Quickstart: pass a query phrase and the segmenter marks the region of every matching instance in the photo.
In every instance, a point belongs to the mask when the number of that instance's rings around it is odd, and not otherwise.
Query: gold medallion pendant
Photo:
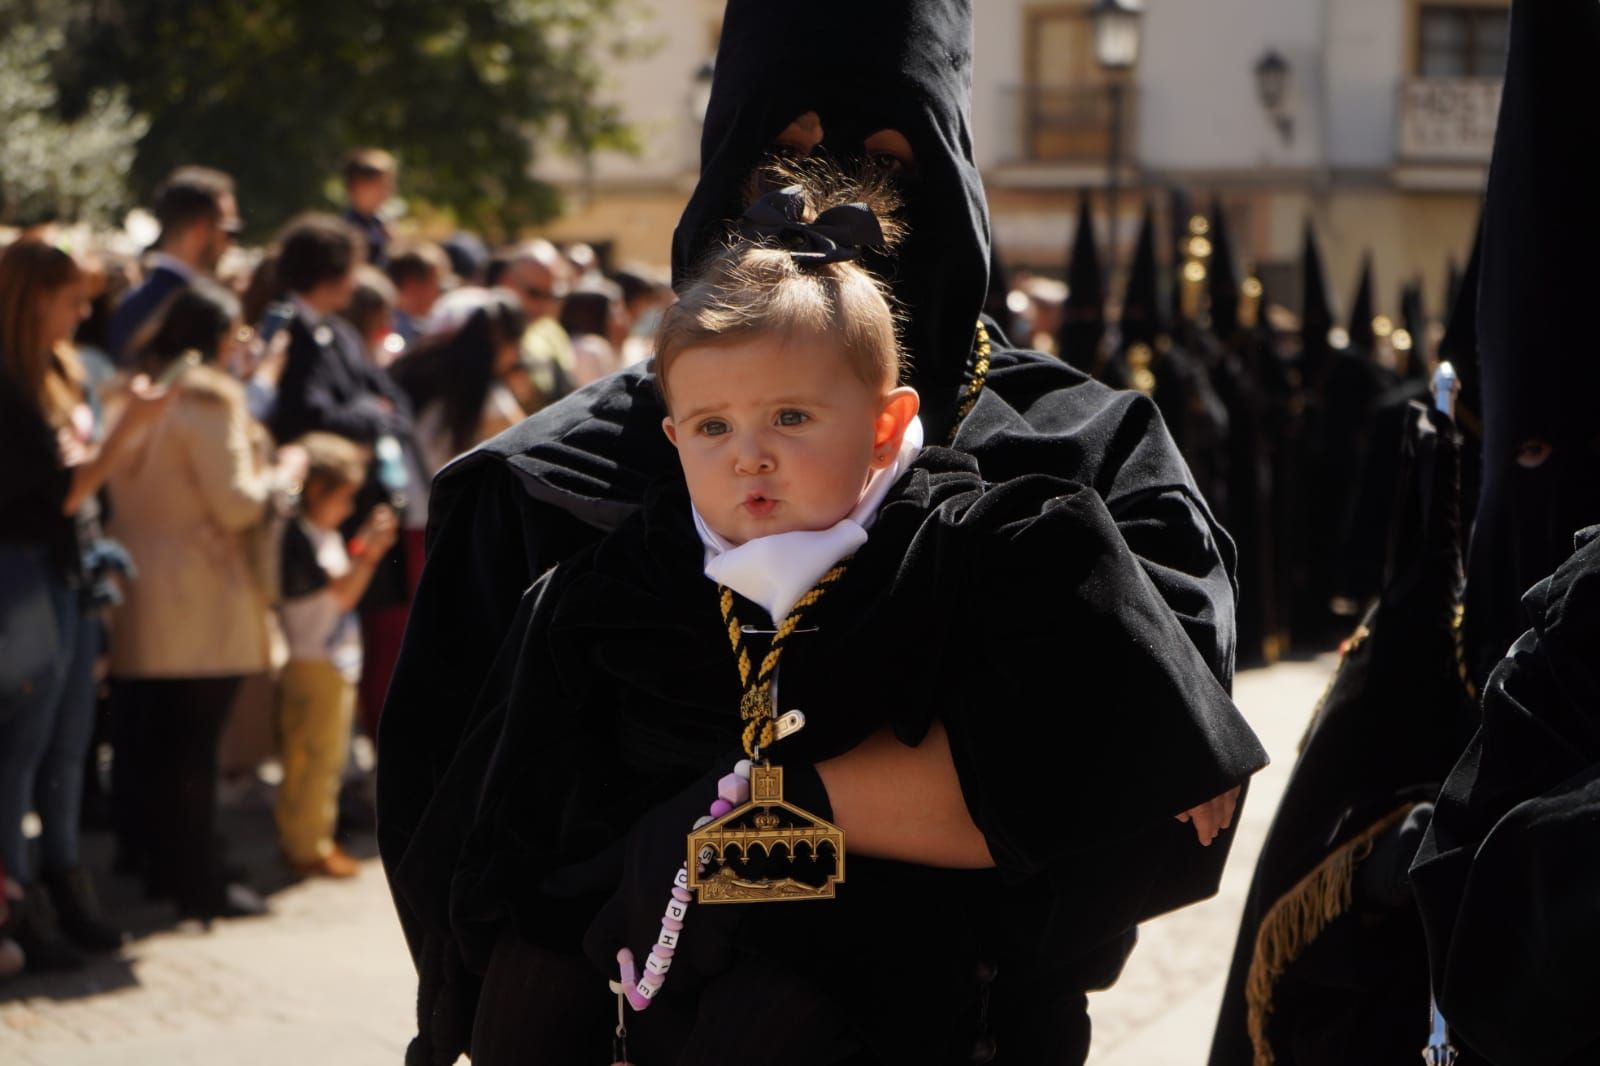
[[[784,800],[782,766],[751,765],[746,790],[748,798],[689,834],[687,842],[688,887],[703,904],[829,899],[835,897],[835,886],[845,880],[844,833],[839,827]],[[722,798],[738,794],[735,774],[723,779]]]

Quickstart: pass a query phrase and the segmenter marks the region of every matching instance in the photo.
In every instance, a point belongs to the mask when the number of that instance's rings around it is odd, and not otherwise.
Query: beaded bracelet
[[[657,941],[648,954],[643,975],[639,976],[633,951],[625,945],[617,954],[621,978],[620,982],[611,982],[612,990],[625,998],[635,1011],[644,1011],[663,986],[676,950],[692,896],[688,886],[687,861],[676,874]],[[750,759],[740,759],[731,772],[718,781],[718,798],[711,804],[708,814],[697,819],[693,828],[698,829],[716,819],[722,817],[749,800],[751,764]],[[712,849],[707,845],[697,859],[701,872],[712,856]]]

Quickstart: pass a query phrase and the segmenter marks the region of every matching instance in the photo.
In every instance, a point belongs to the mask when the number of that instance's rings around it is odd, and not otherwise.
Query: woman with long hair
[[[241,329],[239,300],[216,283],[196,279],[173,296],[138,359],[141,370],[162,375],[180,359],[200,357],[175,379],[173,409],[165,424],[146,439],[136,460],[111,476],[112,531],[127,547],[142,572],[112,616],[111,666],[116,761],[114,782],[121,865],[141,870],[151,894],[174,898],[181,916],[207,919],[262,913],[266,906],[257,894],[227,874],[214,833],[221,738],[244,679],[269,667],[268,589],[261,589],[251,537],[267,516],[270,502],[299,477],[292,458],[281,471],[268,464],[269,436],[249,412],[243,385],[220,366]]]
[[[430,477],[457,455],[521,420],[523,414],[505,383],[505,377],[520,370],[519,345],[529,320],[516,298],[500,290],[484,290],[476,305],[459,324],[429,333],[389,368],[393,379],[409,394],[415,411],[418,440]]]
[[[8,925],[32,969],[70,968],[84,962],[82,951],[116,950],[124,935],[102,918],[77,853],[83,775],[94,710],[93,668],[101,640],[98,621],[86,603],[85,552],[93,538],[97,509],[92,499],[107,479],[130,458],[140,437],[164,415],[171,398],[142,375],[130,381],[121,414],[107,427],[100,425],[70,339],[87,310],[82,272],[68,253],[37,240],[20,240],[0,254],[0,456],[0,650],[0,862],[25,892]],[[24,837],[21,821],[33,809],[42,822],[39,870]]]

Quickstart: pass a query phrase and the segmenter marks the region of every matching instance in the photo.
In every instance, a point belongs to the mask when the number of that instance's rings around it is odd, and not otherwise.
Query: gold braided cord
[[[947,443],[953,443],[962,421],[972,409],[986,385],[991,360],[992,344],[986,328],[980,319],[977,324],[974,358],[962,400],[957,410]]]
[[[719,603],[744,690],[740,710],[745,724],[742,734],[742,743],[746,753],[754,759],[758,748],[768,747],[775,741],[776,731],[772,692],[772,683],[786,643],[799,626],[804,616],[822,597],[826,589],[843,577],[849,558],[829,570],[795,605],[777,627],[772,643],[754,678],[750,674],[750,657],[743,637],[743,627],[734,613],[734,595],[727,587],[720,588]]]

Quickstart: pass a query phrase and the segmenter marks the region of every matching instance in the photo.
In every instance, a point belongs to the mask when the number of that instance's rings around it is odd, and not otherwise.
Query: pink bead
[[[682,930],[684,924],[681,920],[668,917],[663,919],[662,928],[676,933]]]
[[[624,996],[635,1011],[643,1011],[648,1007],[653,992],[648,995],[642,992],[637,985],[630,984],[624,988]]]
[[[669,959],[673,957],[675,953],[675,947],[659,942],[651,949],[651,954],[664,959]]]
[[[720,818],[734,810],[735,808],[734,804],[724,799],[718,799],[709,807],[709,812],[713,819]]]
[[[693,901],[693,895],[688,889],[675,886],[671,891],[673,898],[685,903]]]
[[[719,798],[735,805],[741,804],[747,801],[749,797],[749,781],[733,773],[721,777],[718,783],[718,794]]]
[[[663,986],[666,979],[665,975],[657,973],[647,973],[639,980],[638,991],[648,999],[653,997]]]

